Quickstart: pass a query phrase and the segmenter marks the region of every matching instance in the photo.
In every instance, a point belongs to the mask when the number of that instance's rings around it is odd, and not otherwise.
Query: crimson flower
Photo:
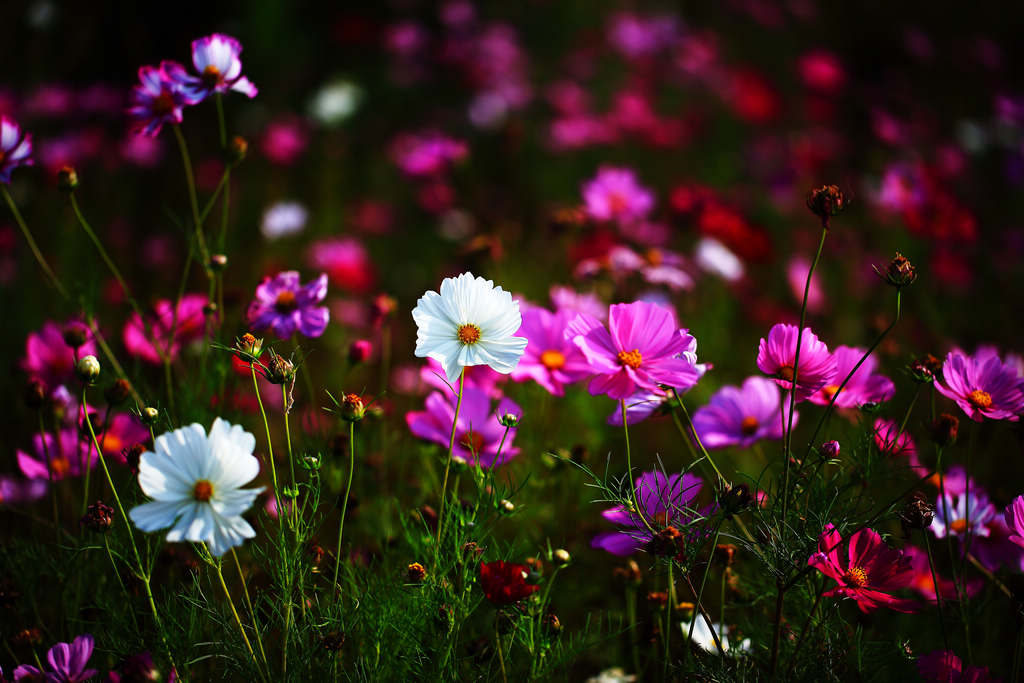
[[[500,605],[505,605],[515,603],[527,597],[538,590],[539,586],[527,584],[528,569],[526,565],[507,562],[498,560],[488,563],[480,562],[480,575],[481,585],[485,595],[491,602]]]

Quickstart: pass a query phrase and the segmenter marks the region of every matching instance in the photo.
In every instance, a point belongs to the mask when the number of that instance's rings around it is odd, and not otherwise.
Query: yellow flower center
[[[211,482],[202,478],[194,484],[193,491],[193,496],[196,501],[201,502],[207,502],[212,498],[214,490]]]
[[[630,351],[620,351],[617,355],[617,359],[620,365],[635,369],[639,368],[642,362],[642,356],[638,349],[634,349]]]
[[[646,259],[651,266],[658,266],[662,264],[664,260],[664,256],[660,249],[652,248],[646,251],[645,256]]]
[[[566,360],[564,354],[560,351],[553,349],[549,349],[542,352],[539,359],[541,364],[549,370],[556,370],[564,367]]]
[[[991,407],[993,402],[990,393],[980,390],[974,390],[967,397],[968,401],[975,407],[981,410],[987,409]]]
[[[758,419],[752,416],[745,416],[742,421],[740,427],[742,433],[747,436],[750,436],[756,433],[759,427],[759,423]]]
[[[458,329],[456,334],[458,341],[464,344],[469,345],[477,343],[481,337],[481,331],[479,327],[473,324],[463,324]]]
[[[866,571],[863,567],[853,566],[848,568],[843,577],[846,582],[854,587],[861,588],[867,585],[868,581],[868,576]]]

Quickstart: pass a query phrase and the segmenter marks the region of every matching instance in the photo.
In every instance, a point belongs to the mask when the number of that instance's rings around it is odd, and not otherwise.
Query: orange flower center
[[[778,369],[777,374],[780,379],[787,381],[792,381],[794,376],[794,369],[792,365],[783,365]]]
[[[868,576],[866,571],[861,567],[853,566],[848,568],[843,577],[846,582],[854,587],[861,588],[867,585],[868,581]]]
[[[275,302],[275,306],[279,311],[286,312],[293,311],[296,307],[296,297],[294,292],[289,290],[283,290],[277,296]]]
[[[175,103],[173,97],[170,92],[164,90],[153,102],[152,108],[154,113],[158,115],[166,115],[171,113],[175,107]]]
[[[206,66],[201,75],[202,82],[208,86],[213,86],[217,84],[220,78],[220,71],[213,65]]]
[[[542,352],[539,359],[541,364],[549,370],[556,370],[564,367],[566,360],[564,354],[560,351],[553,349],[549,349]]]
[[[651,266],[658,266],[662,264],[664,259],[663,253],[658,249],[652,248],[646,251],[645,256],[646,259]]]
[[[839,390],[839,386],[834,384],[830,384],[822,388],[822,392],[824,396],[827,400],[831,400],[836,394]]]
[[[635,369],[639,368],[642,362],[642,356],[638,349],[634,349],[630,351],[620,351],[617,355],[617,359],[620,365]]]
[[[50,464],[51,469],[55,478],[61,478],[67,475],[70,469],[70,462],[65,456],[58,456],[51,459]]]
[[[960,518],[955,520],[950,523],[950,528],[954,533],[961,534],[965,533],[967,529],[967,523],[966,519]]]
[[[484,445],[484,437],[480,434],[474,431],[470,430],[463,435],[459,442],[462,446],[476,455],[478,455],[482,452]]]
[[[208,480],[202,479],[196,482],[193,488],[193,496],[196,501],[201,502],[208,502],[212,497],[214,489],[212,484]]]
[[[469,345],[477,343],[481,337],[481,331],[479,327],[473,324],[463,324],[458,329],[456,334],[458,341],[464,344]]]
[[[747,416],[743,418],[740,427],[741,431],[744,435],[749,436],[755,434],[759,427],[759,423],[758,419],[752,416]]]
[[[980,390],[974,390],[967,397],[968,400],[972,405],[981,410],[985,410],[992,406],[992,399],[990,393]]]

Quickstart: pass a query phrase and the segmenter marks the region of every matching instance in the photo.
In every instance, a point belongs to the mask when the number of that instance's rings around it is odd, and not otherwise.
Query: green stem
[[[250,369],[255,393],[262,420],[265,428],[268,450],[268,460],[270,467],[272,477],[272,481],[278,518],[280,520],[281,516],[284,512],[281,502],[279,489],[273,452],[273,448],[269,425],[264,407],[261,399],[259,387],[256,376],[254,364],[250,362]]]
[[[818,592],[807,619],[802,628],[793,653],[790,660],[790,664],[788,668],[788,673],[791,674],[798,660],[798,656],[809,630],[820,602],[825,591],[825,587],[822,587]]]
[[[459,388],[450,438],[448,454],[446,461],[444,474],[441,491],[440,510],[438,517],[438,525],[435,552],[435,569],[439,560],[446,499],[447,482],[449,477],[450,467],[454,449],[457,427],[463,396],[465,373],[465,367],[460,371]]]
[[[196,239],[199,246],[204,268],[208,278],[212,278],[209,259],[209,253],[202,227],[202,220],[200,216],[194,175],[187,144],[179,124],[175,123],[171,126],[176,138],[184,167]]]
[[[692,637],[696,621],[698,614],[704,617],[707,627],[714,637],[720,654],[724,656],[724,652],[718,639],[711,621],[706,617],[701,609],[702,596],[706,585],[714,552],[719,536],[721,522],[716,525],[711,547],[711,551],[709,554],[698,593],[696,595],[695,611],[689,629],[687,639],[688,643],[692,643]]]
[[[126,587],[121,577],[119,570],[109,546],[109,539],[107,534],[103,534],[104,544],[105,550],[112,568],[116,580],[125,596],[126,602],[129,607],[128,611],[130,615],[136,632],[140,632],[134,609],[130,608],[131,596]]]
[[[3,195],[15,218],[15,220],[21,230],[29,245],[31,250],[39,265],[60,295],[68,301],[71,297],[42,254],[11,196],[5,184],[0,183],[0,191]]]
[[[257,615],[252,602],[247,586],[247,582],[235,549],[231,548],[231,553],[242,584],[244,596],[253,626],[264,667],[268,668],[267,658],[262,641],[260,630],[257,624]]]
[[[262,674],[255,652],[248,638],[224,578],[222,570],[222,562],[218,557],[213,563],[216,570],[219,582],[227,599],[237,626],[249,653],[258,671]]]
[[[338,587],[338,578],[340,563],[343,531],[344,525],[353,477],[355,460],[355,422],[349,422],[349,442],[350,458],[348,478],[341,514],[336,551],[334,575],[332,584],[333,588],[332,590],[336,592]]]
[[[678,392],[673,392],[686,420],[686,423],[693,438],[701,452],[703,458],[709,462],[715,473],[718,478],[719,483],[723,485],[728,485],[728,482],[719,469],[708,451],[702,442],[694,426],[690,415]],[[689,443],[688,437],[684,434],[684,439]]]
[[[297,480],[295,471],[292,444],[290,434],[289,414],[288,403],[288,392],[286,384],[281,384],[284,410],[283,409],[288,457],[289,462],[292,488],[297,493]],[[296,507],[293,503],[292,508]]]
[[[922,536],[923,536],[931,574],[936,595],[936,604],[941,627],[945,650],[950,650],[948,637],[943,613],[941,589],[936,570],[928,532],[927,529],[922,529]]]

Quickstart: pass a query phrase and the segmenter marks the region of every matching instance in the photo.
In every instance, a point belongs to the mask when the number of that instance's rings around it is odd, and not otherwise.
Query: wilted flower
[[[838,586],[822,595],[829,596],[844,596],[854,599],[862,612],[869,612],[881,605],[902,612],[913,612],[916,604],[910,600],[893,597],[891,591],[909,587],[913,574],[909,559],[901,551],[888,548],[873,529],[862,529],[848,539],[848,553],[840,553],[839,548],[842,544],[841,536],[832,524],[828,524],[819,539],[818,550],[808,560],[808,565],[836,581]]]
[[[142,453],[139,468],[139,484],[145,494],[155,500],[132,508],[129,515],[138,528],[149,532],[170,527],[167,537],[168,542],[205,542],[214,556],[221,556],[228,550],[255,536],[255,530],[240,516],[249,509],[264,487],[249,489],[240,488],[259,474],[259,461],[253,455],[255,436],[217,417],[208,433],[197,423],[160,435],[155,442],[155,450]]]
[[[109,530],[113,523],[113,508],[101,501],[97,501],[87,507],[86,513],[80,520],[81,525],[93,532],[103,533]]]
[[[0,115],[0,183],[9,184],[12,171],[19,166],[30,166],[34,163],[30,156],[33,148],[31,135],[24,133],[19,125],[9,117]]]
[[[247,318],[253,329],[258,331],[270,329],[280,338],[287,339],[295,332],[313,338],[323,335],[330,318],[328,307],[320,305],[327,293],[327,275],[323,274],[302,286],[298,271],[284,271],[273,277],[265,277],[256,290],[256,297],[247,308]]]
[[[488,563],[480,562],[480,583],[485,596],[493,603],[499,605],[506,605],[518,602],[539,590],[539,586],[527,584],[528,569],[526,565],[507,562],[498,560]]]
[[[911,284],[916,280],[917,275],[914,267],[907,258],[897,252],[896,256],[893,258],[884,270],[874,267],[876,273],[888,284],[898,289],[902,288]]]
[[[417,562],[413,562],[407,566],[406,574],[406,578],[409,583],[421,583],[426,577],[427,573],[423,565]]]
[[[928,528],[934,519],[935,509],[928,501],[924,494],[918,491],[913,493],[907,501],[900,513],[901,521],[905,529],[916,530],[923,530]]]

